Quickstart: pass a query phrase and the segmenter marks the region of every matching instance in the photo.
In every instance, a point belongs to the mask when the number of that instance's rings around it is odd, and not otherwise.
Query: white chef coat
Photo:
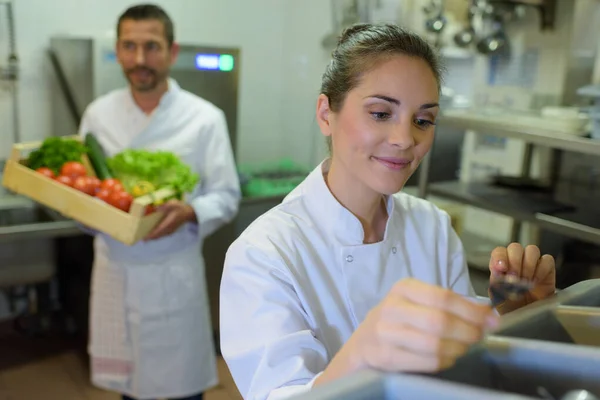
[[[109,157],[126,149],[166,150],[175,153],[200,176],[201,182],[187,200],[194,208],[199,224],[187,223],[171,236],[127,246],[102,233],[96,234],[90,319],[91,331],[89,349],[92,359],[125,360],[131,364],[130,373],[113,376],[92,371],[92,381],[98,386],[140,398],[184,397],[201,392],[218,383],[215,354],[201,248],[203,239],[233,218],[237,212],[241,193],[224,114],[216,106],[180,88],[176,81],[169,79],[169,89],[151,115],[146,115],[136,104],[129,89],[116,90],[94,101],[86,110],[80,128],[80,135],[93,132]],[[122,325],[124,332],[114,333]]]
[[[220,329],[222,354],[243,397],[247,400],[280,399],[309,390],[313,382],[372,309],[385,297],[396,282],[408,277],[446,288],[468,297],[476,298],[469,276],[462,245],[451,225],[449,216],[428,201],[402,193],[387,198],[388,221],[383,241],[372,244],[363,244],[364,234],[360,221],[335,199],[326,185],[323,174],[328,165],[327,161],[312,172],[282,203],[254,221],[228,249],[220,291]]]

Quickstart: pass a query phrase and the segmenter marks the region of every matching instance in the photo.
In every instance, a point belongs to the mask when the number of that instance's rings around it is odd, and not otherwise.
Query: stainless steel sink
[[[23,239],[34,238],[69,236],[81,234],[75,222],[46,207],[43,206],[27,198],[16,194],[9,191],[1,185],[2,177],[4,169],[5,160],[0,160],[0,242],[10,241]]]
[[[33,201],[21,196],[14,195],[0,196],[0,241],[10,241],[19,239],[39,237],[52,237],[76,235],[81,233],[75,222],[62,216],[60,214],[40,205]]]
[[[0,228],[47,222],[53,222],[53,220],[41,207],[22,207],[18,208],[8,208],[0,209]]]

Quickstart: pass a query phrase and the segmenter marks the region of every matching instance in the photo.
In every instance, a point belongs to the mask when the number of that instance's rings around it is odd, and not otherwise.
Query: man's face
[[[127,19],[121,22],[116,52],[118,60],[123,70],[134,91],[145,92],[153,90],[168,77],[171,65],[175,62],[178,50],[176,45],[169,46],[164,29],[164,25],[161,21],[153,19],[145,20],[133,20]]]

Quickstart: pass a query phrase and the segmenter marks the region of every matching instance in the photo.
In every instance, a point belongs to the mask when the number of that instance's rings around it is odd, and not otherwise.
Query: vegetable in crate
[[[45,167],[41,167],[35,170],[37,172],[51,179],[54,179],[56,176],[53,171],[49,168]]]
[[[83,177],[87,176],[87,171],[85,166],[81,162],[75,161],[69,161],[62,166],[60,170],[60,175],[67,176],[74,180],[79,177]]]
[[[112,178],[112,173],[106,162],[106,156],[104,150],[93,133],[86,133],[85,139],[85,143],[89,150],[89,158],[92,165],[96,174],[99,179],[104,180]]]
[[[184,193],[192,192],[199,180],[199,176],[191,171],[190,167],[180,160],[175,154],[165,151],[152,151],[137,149],[128,149],[107,160],[107,163],[114,176],[121,181],[127,191],[135,196],[147,193],[149,188],[156,190],[164,188],[170,188],[174,190],[178,199],[182,199]]]
[[[84,154],[88,151],[87,147],[78,140],[58,137],[49,137],[44,140],[40,148],[32,152],[29,157],[27,163],[28,167],[34,170],[44,167],[51,169],[55,175],[60,175],[61,168],[68,162],[73,161],[79,162]]]

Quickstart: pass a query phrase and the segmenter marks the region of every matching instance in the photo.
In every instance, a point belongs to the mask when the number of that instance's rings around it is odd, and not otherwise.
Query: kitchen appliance
[[[77,130],[81,116],[85,109],[94,99],[115,89],[125,87],[127,83],[116,57],[114,39],[91,37],[57,36],[51,38],[49,54],[57,79],[52,101],[53,121],[53,133],[58,136],[73,135]],[[215,47],[193,44],[181,44],[178,58],[171,71],[171,77],[175,79],[182,88],[211,102],[224,111],[234,152],[236,155],[240,56],[240,50],[236,48]]]

